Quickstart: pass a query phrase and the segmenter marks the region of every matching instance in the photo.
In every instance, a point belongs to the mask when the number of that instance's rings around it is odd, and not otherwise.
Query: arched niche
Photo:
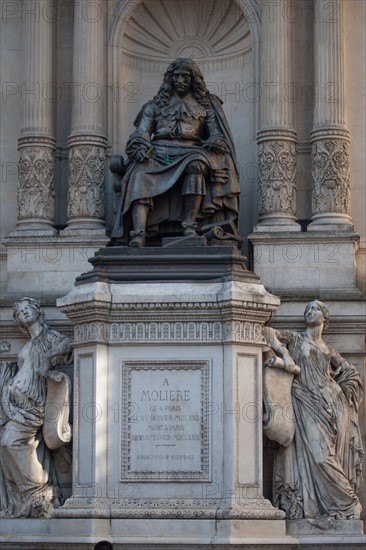
[[[248,234],[252,229],[256,214],[256,139],[259,98],[259,23],[257,0],[217,0],[210,2],[206,0],[141,0],[137,1],[122,1],[116,5],[110,21],[109,42],[109,85],[110,91],[108,132],[113,154],[123,154],[127,139],[134,129],[133,122],[142,105],[155,95],[161,83],[162,77],[168,64],[177,57],[191,57],[199,64],[210,92],[218,95],[224,102],[224,109],[234,137],[240,170],[241,196],[240,228],[243,234]]]

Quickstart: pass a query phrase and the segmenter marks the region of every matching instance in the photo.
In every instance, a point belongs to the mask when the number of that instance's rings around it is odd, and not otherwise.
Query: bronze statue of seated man
[[[240,191],[232,137],[219,98],[209,93],[200,70],[195,62],[189,59],[179,58],[169,65],[157,95],[142,107],[135,121],[136,130],[129,138],[126,148],[128,159],[121,185],[121,194],[112,234],[113,242],[126,243],[130,234],[129,247],[144,247],[146,236],[182,234],[186,236],[194,236],[206,226],[230,224],[236,233]],[[111,166],[112,171],[118,171],[115,166]]]

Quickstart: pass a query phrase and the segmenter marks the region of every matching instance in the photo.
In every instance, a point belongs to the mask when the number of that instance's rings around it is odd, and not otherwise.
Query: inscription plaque
[[[134,480],[148,481],[156,479],[182,481],[203,479],[209,481],[209,430],[208,419],[209,385],[209,361],[127,361],[122,363],[122,397],[125,409],[122,421],[122,480]]]

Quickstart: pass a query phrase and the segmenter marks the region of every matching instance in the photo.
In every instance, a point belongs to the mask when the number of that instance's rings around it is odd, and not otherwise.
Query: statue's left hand
[[[219,139],[217,140],[204,140],[201,142],[203,147],[207,149],[211,150],[214,152],[226,154],[230,153],[229,147],[224,139]]]

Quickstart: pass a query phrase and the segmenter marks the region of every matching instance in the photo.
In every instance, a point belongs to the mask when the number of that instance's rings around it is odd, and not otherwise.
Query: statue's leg
[[[142,204],[138,202],[133,205],[132,214],[133,225],[134,229],[130,233],[132,238],[128,245],[131,247],[143,247],[145,244],[145,238],[147,221],[150,208],[148,204]]]
[[[190,194],[184,196],[184,219],[182,223],[182,227],[184,228],[184,235],[189,236],[196,235],[197,222],[196,221],[199,211],[202,200],[202,196]]]
[[[55,496],[58,489],[52,485],[51,474],[52,464],[48,450],[37,428],[29,427],[13,421],[7,421],[1,441],[0,452],[1,463],[7,491],[14,506],[12,513],[15,517],[50,517],[52,506],[60,504],[55,502]]]
[[[189,163],[186,169],[186,175],[183,186],[182,193],[184,197],[184,219],[181,226],[184,228],[184,235],[196,235],[197,221],[196,223],[202,200],[202,196],[206,194],[205,185],[205,175],[207,171],[207,166],[201,161],[196,160]]]

